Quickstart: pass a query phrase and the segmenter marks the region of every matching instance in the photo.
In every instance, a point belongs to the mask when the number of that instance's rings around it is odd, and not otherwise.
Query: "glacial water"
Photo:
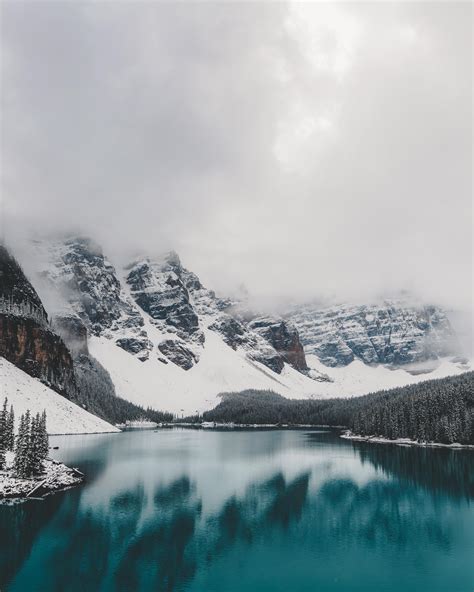
[[[355,443],[340,439],[335,432],[316,430],[200,430],[166,429],[106,435],[51,437],[54,457],[87,473],[85,485],[38,501],[0,507],[0,591],[16,592],[182,591],[191,592],[474,592],[474,452]]]

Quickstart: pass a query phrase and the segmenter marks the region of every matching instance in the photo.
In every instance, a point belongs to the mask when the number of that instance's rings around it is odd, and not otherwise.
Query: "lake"
[[[474,592],[474,451],[431,449],[347,442],[334,432],[319,430],[189,430],[177,428],[103,435],[51,437],[54,457],[87,473],[85,485],[37,501],[0,507],[0,590],[12,592],[184,591],[189,592],[340,592],[353,591]]]

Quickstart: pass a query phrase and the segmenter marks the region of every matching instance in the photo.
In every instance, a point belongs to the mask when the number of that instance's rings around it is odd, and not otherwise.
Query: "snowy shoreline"
[[[318,424],[265,424],[253,423],[245,424],[229,422],[230,423],[212,422],[193,423],[189,422],[174,422],[172,423],[163,423],[158,425],[159,428],[171,428],[175,427],[195,429],[257,429],[261,428],[284,429],[303,429],[312,428],[338,430],[346,428],[343,426],[334,426]]]
[[[394,444],[400,446],[416,446],[455,449],[474,449],[474,445],[454,443],[448,444],[433,442],[420,442],[405,438],[401,438],[393,440],[386,438],[375,436],[362,436],[354,434],[349,430],[348,430],[339,436],[345,439],[354,441],[374,443],[377,444]]]
[[[0,504],[6,500],[10,500],[19,499],[23,500],[30,499],[37,499],[56,492],[61,491],[80,484],[84,481],[84,475],[77,469],[68,467],[61,462],[50,459],[44,460],[44,469],[43,473],[32,479],[28,479],[18,478],[13,475],[12,460],[12,454],[11,458],[7,460],[7,466],[6,470],[0,471]]]

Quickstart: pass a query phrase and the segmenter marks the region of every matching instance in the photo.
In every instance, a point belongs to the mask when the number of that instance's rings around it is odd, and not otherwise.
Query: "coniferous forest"
[[[173,414],[135,404],[122,398],[117,395],[109,374],[93,357],[81,356],[76,360],[76,379],[78,387],[72,396],[71,400],[93,414],[113,424],[122,423],[128,420],[139,420],[144,419],[159,423],[173,420]]]
[[[428,381],[348,399],[290,400],[270,391],[244,391],[240,393],[226,393],[217,407],[203,414],[203,421],[232,422],[243,424],[304,424],[348,427],[353,433],[365,436],[378,436],[391,439],[406,438],[421,442],[474,444],[474,371],[457,376]]]
[[[21,478],[29,478],[41,473],[43,469],[43,462],[47,458],[49,447],[49,440],[46,425],[47,420],[45,411],[32,416],[29,410],[20,416],[18,431],[15,437],[14,430],[14,411],[12,406],[8,411],[8,403],[6,398],[0,413],[0,471],[6,468],[6,453],[10,451],[14,453],[13,467],[15,476]]]

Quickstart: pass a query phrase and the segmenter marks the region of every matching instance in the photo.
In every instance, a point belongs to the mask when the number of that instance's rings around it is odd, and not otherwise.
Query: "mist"
[[[472,304],[472,11],[471,3],[176,3],[20,3],[2,2],[1,189],[4,234],[8,244],[28,235],[71,232],[90,235],[117,261],[139,252],[155,253],[173,248],[206,285],[225,294],[243,283],[256,299],[269,302],[316,299],[363,300],[406,291],[447,307],[468,311]]]

